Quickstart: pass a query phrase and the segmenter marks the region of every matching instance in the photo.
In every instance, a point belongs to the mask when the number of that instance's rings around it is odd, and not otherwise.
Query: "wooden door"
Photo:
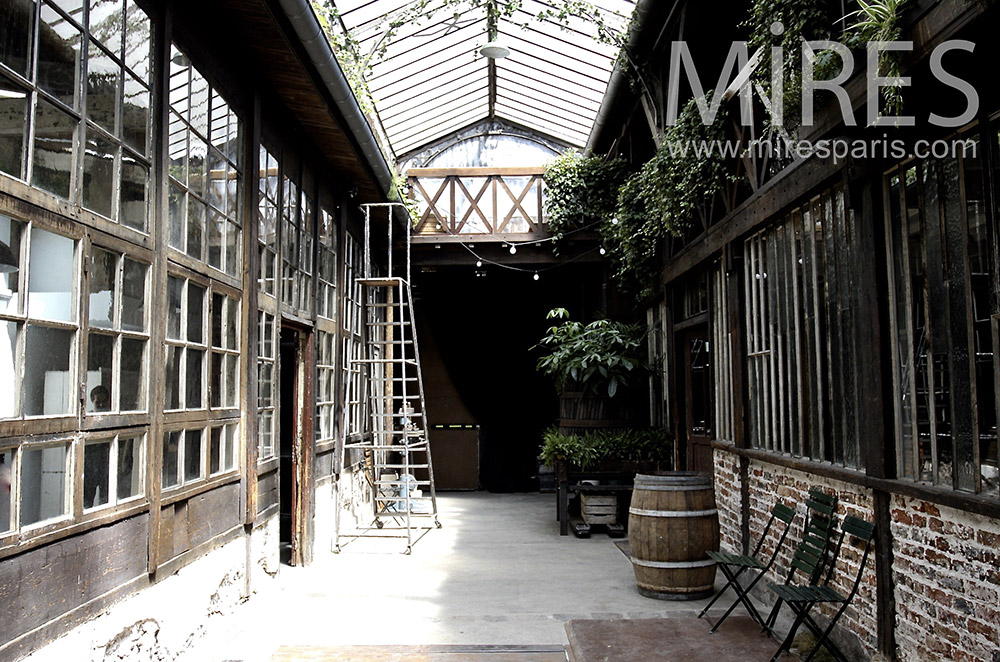
[[[681,364],[684,368],[684,400],[683,423],[687,446],[686,450],[687,470],[712,473],[713,468],[711,442],[713,434],[714,395],[712,384],[710,349],[707,326],[699,326],[682,333],[678,347],[682,355]]]

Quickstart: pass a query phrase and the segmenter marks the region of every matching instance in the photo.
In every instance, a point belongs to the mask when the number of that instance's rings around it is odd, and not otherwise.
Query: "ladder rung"
[[[422,452],[427,450],[427,446],[425,442],[417,444],[411,444],[407,445],[401,444],[374,444],[367,442],[357,442],[352,444],[348,444],[343,447],[348,448],[355,448],[369,450],[381,450],[397,452]]]
[[[422,416],[422,412],[411,412],[407,414],[393,413],[375,413],[371,416],[378,417],[402,417],[406,416],[411,417],[417,417]]]
[[[367,326],[391,327],[410,326],[410,320],[399,320],[401,321],[387,322],[366,322]]]
[[[381,479],[374,482],[375,485],[384,486],[400,486],[404,485],[425,486],[429,485],[431,481],[425,480],[418,480],[408,481],[400,479],[386,480],[381,480]],[[420,498],[418,497],[410,497],[413,498]]]
[[[416,464],[413,463],[409,464],[378,464],[377,467],[384,469],[424,469],[429,468],[429,464]]]
[[[355,282],[365,285],[380,287],[400,285],[407,283],[404,279],[397,277],[384,277],[382,278],[357,278]]]
[[[391,345],[412,344],[413,340],[391,341],[379,341],[369,340],[367,344],[378,345]]]
[[[400,358],[380,358],[376,359],[356,359],[354,363],[373,364],[399,364],[401,363],[416,366],[417,364],[416,359]]]

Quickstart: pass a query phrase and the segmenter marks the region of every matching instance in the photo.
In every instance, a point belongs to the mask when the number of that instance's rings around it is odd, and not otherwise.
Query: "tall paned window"
[[[10,246],[19,264],[19,271],[0,273],[0,406],[0,419],[70,415],[76,413],[78,363],[77,359],[78,325],[78,241],[47,230],[33,223],[26,223],[0,215],[0,240]]]
[[[240,191],[242,176],[240,169],[240,122],[221,94],[213,88],[182,51],[171,46],[168,144],[169,162],[169,185],[168,244],[173,248],[232,277],[239,277],[241,256]]]
[[[134,431],[107,436],[102,435],[89,438],[83,443],[83,510],[87,511],[112,506],[141,498],[144,494],[145,474],[144,434]]]
[[[356,281],[363,275],[363,249],[360,243],[347,233],[345,249],[345,294],[343,324],[343,346],[342,365],[344,382],[344,434],[356,434],[363,431],[363,418],[365,411],[364,374],[361,365],[356,362],[363,358],[364,342],[364,329],[363,286]]]
[[[313,218],[315,211],[313,201],[290,179],[283,176],[283,186],[281,228],[281,278],[282,286],[281,297],[282,305],[292,313],[305,317],[311,317],[313,309],[313,289],[312,274],[313,252]]]
[[[261,293],[276,297],[275,283],[277,263],[279,196],[279,176],[277,160],[262,144],[259,149],[260,171],[258,181],[259,192],[258,205],[258,239],[259,265],[258,285]]]
[[[336,368],[335,364],[336,342],[336,334],[321,331],[317,332],[317,379],[316,392],[317,442],[322,443],[335,441],[337,436],[336,423]]]
[[[208,348],[206,326],[208,297],[206,284],[170,274],[167,285],[166,336],[165,359],[165,410],[196,410],[206,408],[205,367]]]
[[[893,390],[898,474],[903,477],[965,491],[1000,496],[997,448],[997,376],[1000,372],[997,356],[1000,278],[988,255],[996,250],[997,210],[988,208],[984,151],[1000,145],[983,146],[978,136],[971,137],[964,156],[904,163],[886,174],[885,183],[893,352]],[[991,129],[992,140],[1000,139],[997,123]]]
[[[711,350],[714,357],[712,365],[714,387],[715,427],[715,439],[732,442],[735,437],[735,426],[732,375],[732,351],[729,333],[729,309],[727,295],[727,284],[728,276],[721,260],[716,262],[710,273]]]
[[[213,409],[235,408],[239,406],[239,372],[240,352],[239,337],[240,306],[238,300],[217,291],[212,293],[211,314],[211,341],[210,382],[211,404]]]
[[[337,279],[337,252],[336,243],[337,229],[334,215],[328,212],[325,208],[321,208],[319,216],[319,236],[317,274],[317,315],[328,320],[336,320],[337,312],[337,299],[336,295]]]
[[[276,362],[278,337],[275,314],[260,310],[258,320],[258,401],[257,405],[258,421],[258,461],[264,461],[273,458],[276,452],[275,440],[276,428],[276,390],[277,366]]]
[[[132,0],[96,0],[91,3],[3,1],[4,38],[0,48],[0,171],[135,230],[147,232],[150,164],[150,20]]]
[[[753,447],[860,469],[864,462],[857,438],[858,398],[854,382],[858,358],[855,343],[856,288],[850,267],[857,242],[853,240],[853,214],[846,207],[844,189],[837,187],[810,200],[780,222],[749,238],[745,244],[745,283],[750,434]]]
[[[140,411],[147,411],[147,362],[146,355],[149,336],[149,326],[147,312],[149,265],[119,252],[92,245],[88,261],[88,327],[86,357],[86,413],[91,414]]]

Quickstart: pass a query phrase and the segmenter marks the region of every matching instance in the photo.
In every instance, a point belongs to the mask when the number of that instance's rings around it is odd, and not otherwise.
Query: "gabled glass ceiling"
[[[568,5],[558,0],[410,0],[334,0],[343,26],[357,42],[357,52],[368,59],[367,81],[377,113],[397,158],[482,119],[501,118],[581,148],[586,142],[610,78],[617,47],[607,39],[599,39],[597,22],[571,15],[560,18],[545,18],[545,12],[561,13]],[[624,35],[635,0],[594,0],[588,4],[612,31]],[[495,7],[497,38],[511,51],[508,57],[492,61],[479,55],[479,48],[489,41],[489,5]],[[406,19],[393,33],[392,21]]]

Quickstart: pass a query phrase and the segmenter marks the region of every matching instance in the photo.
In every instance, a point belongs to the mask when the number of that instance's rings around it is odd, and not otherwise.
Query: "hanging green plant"
[[[614,212],[619,188],[623,182],[625,173],[623,160],[617,159],[606,160],[600,157],[584,157],[574,150],[569,150],[560,155],[546,166],[545,173],[546,196],[544,210],[548,220],[548,230],[558,241],[567,233],[611,216]]]
[[[601,225],[602,239],[612,261],[614,276],[621,287],[643,300],[655,291],[657,275],[660,269],[662,245],[668,236],[680,236],[685,231],[700,224],[706,226],[711,214],[714,199],[732,179],[727,170],[721,148],[725,137],[726,112],[721,106],[713,124],[703,124],[696,99],[691,99],[683,108],[675,125],[669,128],[653,158],[644,164],[638,172],[629,177],[619,191],[615,215]]]
[[[772,92],[771,81],[771,47],[782,47],[782,106],[783,126],[777,128],[791,131],[800,124],[801,116],[802,82],[802,40],[833,39],[836,11],[830,0],[754,0],[748,20],[742,25],[749,30],[748,44],[752,53],[762,48],[762,59],[754,74],[754,79],[769,98]]]
[[[898,41],[903,33],[899,24],[903,7],[909,0],[858,0],[860,8],[846,17],[854,21],[842,37],[841,41],[851,48],[865,47],[867,43],[877,41]],[[878,69],[879,76],[893,78],[901,76],[901,56],[899,52],[884,51],[879,54]],[[882,88],[885,112],[889,115],[899,115],[903,105],[902,87],[891,85]]]

